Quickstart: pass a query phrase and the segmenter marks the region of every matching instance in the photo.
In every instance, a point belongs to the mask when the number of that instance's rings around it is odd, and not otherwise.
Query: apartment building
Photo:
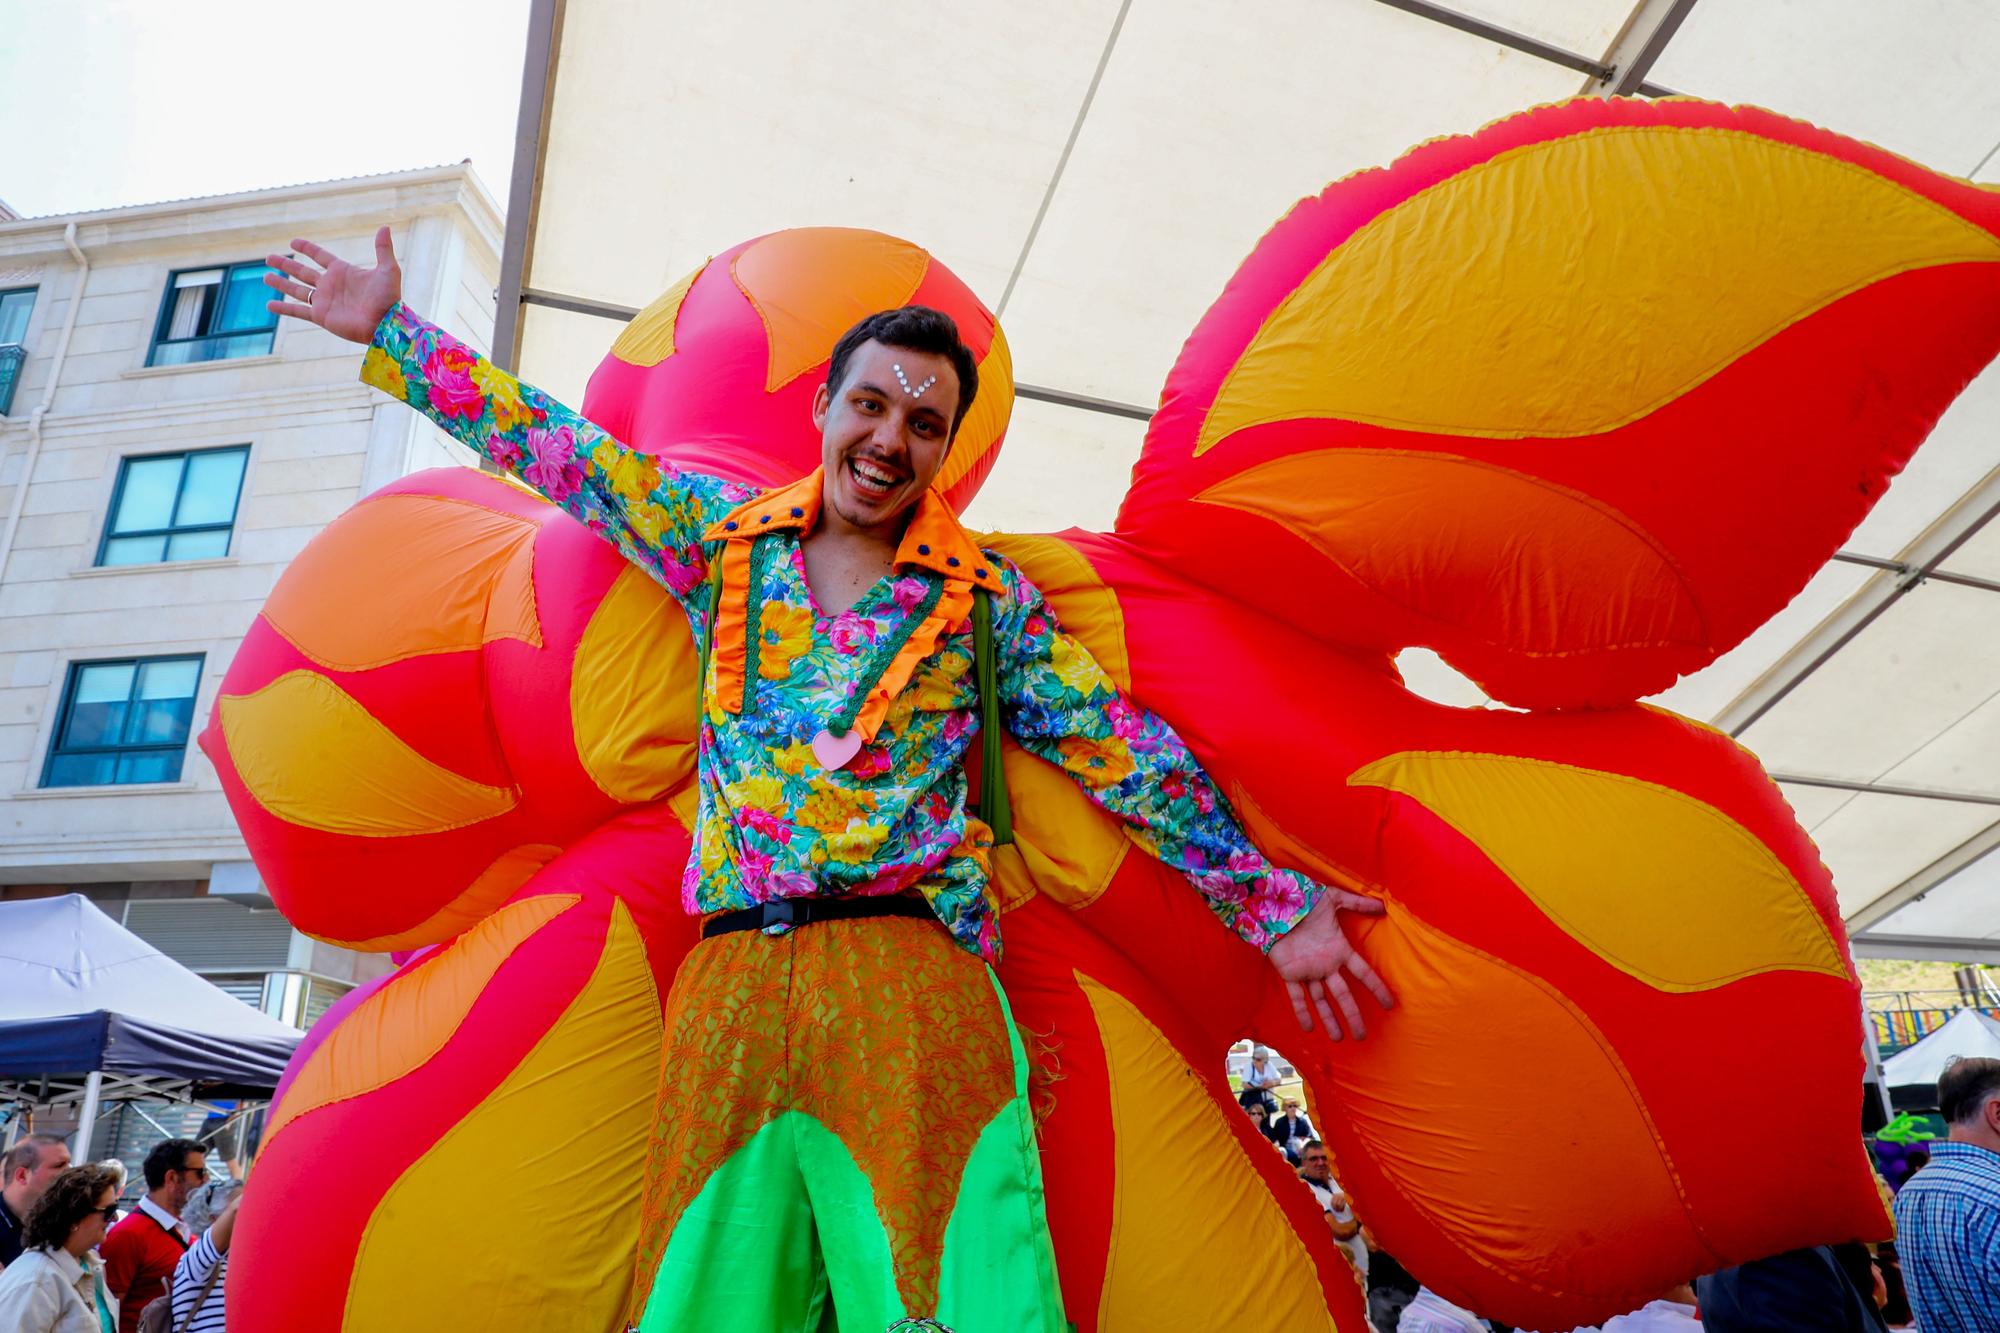
[[[375,226],[393,226],[408,302],[481,347],[491,334],[502,225],[497,206],[466,164],[62,216],[19,218],[0,204],[0,899],[82,891],[137,934],[246,1001],[301,1027],[387,963],[303,938],[273,909],[209,764],[194,745],[233,653],[286,564],[318,530],[368,492],[406,473],[471,457],[418,417],[357,382],[361,351],[316,328],[265,311],[264,257],[304,235],[356,260],[371,254]]]

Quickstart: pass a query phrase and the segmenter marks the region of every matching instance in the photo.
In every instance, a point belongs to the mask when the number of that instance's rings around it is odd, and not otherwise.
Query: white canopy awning
[[[1957,1058],[2000,1058],[2000,1020],[1976,1010],[1962,1009],[1920,1041],[1882,1062],[1883,1082],[1886,1087],[1926,1086],[1933,1087],[1948,1065]]]
[[[1579,92],[1679,93],[1761,104],[1888,147],[1940,170],[2000,184],[2000,23],[1976,0],[1274,0],[1252,5],[1165,0],[941,6],[916,0],[650,0],[535,0],[500,304],[499,346],[533,379],[573,402],[624,318],[712,254],[759,233],[804,223],[874,226],[926,245],[1003,314],[1022,391],[1004,462],[970,513],[977,524],[1023,530],[1110,525],[1155,396],[1180,343],[1254,241],[1297,198],[1425,140]],[[1859,953],[2000,961],[2000,524],[2000,372],[1975,382],[1871,517],[1789,608],[1723,660],[1662,696],[1663,703],[1737,734],[1772,768],[1835,875]],[[1410,654],[1412,684],[1450,702],[1480,703],[1470,684]]]

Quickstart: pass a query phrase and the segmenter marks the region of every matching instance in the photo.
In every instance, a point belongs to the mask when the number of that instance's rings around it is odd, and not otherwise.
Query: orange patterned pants
[[[688,956],[667,998],[665,1050],[632,1313],[645,1333],[714,1328],[882,1333],[886,1328],[949,1328],[955,1333],[1058,1333],[1064,1326],[1047,1231],[1022,1046],[992,972],[931,921],[886,917],[814,923],[774,936],[746,930],[704,941]]]

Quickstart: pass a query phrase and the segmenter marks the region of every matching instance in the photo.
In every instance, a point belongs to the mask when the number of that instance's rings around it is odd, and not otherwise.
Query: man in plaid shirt
[[[1913,1310],[1922,1333],[1989,1333],[2000,1328],[2000,1059],[1968,1058],[1951,1063],[1939,1080],[1939,1107],[1949,1126],[1949,1140],[1931,1145],[1931,1162],[1910,1179],[1895,1200],[1899,1255]]]

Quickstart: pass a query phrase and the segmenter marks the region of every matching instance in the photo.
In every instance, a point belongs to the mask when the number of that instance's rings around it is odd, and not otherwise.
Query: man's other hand
[[[1348,977],[1366,987],[1385,1011],[1395,1004],[1391,992],[1346,937],[1339,915],[1343,910],[1378,916],[1385,909],[1379,900],[1329,886],[1311,912],[1269,950],[1268,958],[1283,979],[1297,1019],[1306,1032],[1314,1029],[1314,1011],[1329,1039],[1339,1040],[1343,1035],[1333,1010],[1336,1004],[1350,1033],[1357,1039],[1365,1038],[1367,1029]]]

